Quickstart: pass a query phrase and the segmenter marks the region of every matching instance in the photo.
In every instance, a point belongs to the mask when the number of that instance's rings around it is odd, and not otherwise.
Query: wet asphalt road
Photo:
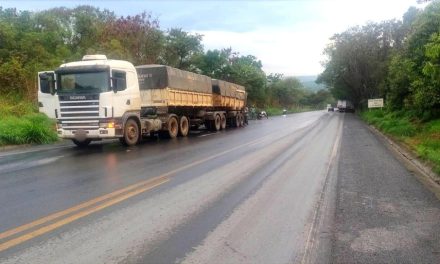
[[[368,261],[368,252],[359,253],[343,240],[344,235],[351,234],[354,241],[360,233],[356,228],[360,218],[370,218],[353,210],[359,205],[354,203],[355,198],[364,199],[361,194],[350,198],[346,194],[372,190],[368,197],[374,197],[374,186],[364,190],[348,180],[354,170],[360,171],[356,177],[362,178],[367,174],[364,166],[375,165],[376,160],[363,161],[367,156],[355,155],[364,147],[363,140],[370,144],[369,155],[394,160],[390,170],[400,169],[394,178],[406,171],[380,144],[372,144],[367,128],[351,115],[316,111],[251,122],[248,127],[216,133],[194,132],[189,137],[172,140],[147,140],[138,146],[127,148],[116,142],[104,142],[92,145],[86,149],[79,149],[68,143],[59,144],[54,147],[35,147],[0,153],[0,263],[274,263],[353,262],[357,260]],[[420,203],[430,207],[431,213],[415,220],[432,223],[423,230],[437,232],[439,226],[429,220],[438,216],[439,203],[412,177],[410,183]],[[400,252],[385,249],[382,261]],[[430,236],[423,241],[439,242],[438,236]],[[438,260],[432,250],[429,260]],[[419,257],[428,252],[419,250]],[[376,233],[367,232],[364,238]],[[417,236],[411,245],[417,245]]]

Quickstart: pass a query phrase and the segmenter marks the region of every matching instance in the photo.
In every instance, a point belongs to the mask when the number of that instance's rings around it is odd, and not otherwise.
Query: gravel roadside
[[[332,263],[440,263],[440,202],[435,195],[425,188],[390,151],[379,138],[370,131],[365,124],[354,115],[346,114],[344,123],[338,170],[336,207],[333,232]]]

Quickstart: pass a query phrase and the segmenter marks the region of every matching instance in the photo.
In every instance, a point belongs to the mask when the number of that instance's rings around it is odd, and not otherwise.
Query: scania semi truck
[[[163,65],[149,65],[135,66],[128,61],[107,59],[106,55],[85,55],[82,60],[63,64],[54,71],[38,72],[38,98],[40,111],[57,120],[57,133],[60,138],[70,139],[77,145],[83,147],[88,145],[92,141],[113,138],[119,138],[124,145],[136,145],[142,137],[156,135],[163,137],[174,138],[178,136],[186,137],[190,129],[203,125],[207,128],[216,131],[224,129],[228,126],[235,127],[240,127],[244,125],[244,112],[246,100],[245,88],[239,85]]]

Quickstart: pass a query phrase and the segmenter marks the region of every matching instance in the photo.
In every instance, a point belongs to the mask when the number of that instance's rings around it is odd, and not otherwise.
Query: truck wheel
[[[122,138],[120,140],[124,145],[131,146],[136,145],[139,141],[140,138],[139,127],[137,123],[134,119],[128,119],[125,124],[124,129],[124,134]]]
[[[188,135],[189,131],[189,121],[187,117],[185,116],[181,116],[179,122],[179,133],[178,131],[179,136],[186,137]]]
[[[221,128],[222,130],[226,129],[226,118],[224,114],[222,114],[221,117]]]
[[[233,127],[240,127],[240,114],[237,114],[235,117],[234,121],[235,121],[233,125],[235,126]]]
[[[240,113],[238,114],[239,118],[239,126],[242,127],[244,126],[244,118],[242,114]]]
[[[82,148],[87,146],[91,143],[91,139],[86,139],[82,141],[76,140],[77,139],[72,139],[72,142],[78,147]]]
[[[168,134],[170,138],[176,138],[178,134],[179,128],[179,124],[176,117],[173,116],[169,118],[168,123]]]
[[[221,128],[221,119],[220,115],[216,115],[214,121],[214,127],[215,131],[219,131]]]

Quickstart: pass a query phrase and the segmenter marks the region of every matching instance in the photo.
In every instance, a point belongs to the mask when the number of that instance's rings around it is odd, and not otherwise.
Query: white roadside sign
[[[383,98],[378,98],[380,99],[368,99],[368,108],[380,108],[384,106]]]

